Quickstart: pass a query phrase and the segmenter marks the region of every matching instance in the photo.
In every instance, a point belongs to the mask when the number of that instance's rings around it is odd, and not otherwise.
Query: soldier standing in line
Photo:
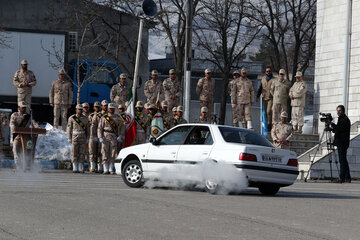
[[[122,104],[126,104],[124,103],[128,100],[129,94],[129,88],[126,84],[127,79],[127,75],[124,73],[123,72],[120,76],[120,82],[112,87],[111,89],[110,96],[111,102],[113,102],[117,104],[117,105]]]
[[[293,135],[293,129],[291,125],[287,122],[287,118],[288,116],[287,112],[283,111],[280,116],[280,122],[274,125],[271,131],[271,136],[273,140],[275,147],[283,149],[287,149],[290,150],[290,141]]]
[[[84,103],[82,104],[83,108],[82,114],[83,114],[87,119],[90,114],[90,105],[88,103]]]
[[[231,98],[231,96],[233,87],[234,87],[236,81],[240,76],[239,70],[238,72],[237,70],[233,72],[233,80],[230,81],[228,85],[228,93]],[[238,112],[237,105],[233,105],[232,103],[233,124],[236,127],[240,126],[238,124],[239,121],[238,118]]]
[[[173,119],[176,115],[177,111],[177,107],[173,107],[172,110],[172,117]]]
[[[272,83],[275,79],[273,76],[271,67],[267,66],[269,67],[266,67],[266,73],[265,71],[266,76],[262,78],[260,87],[259,88],[257,94],[257,103],[259,99],[262,94],[262,99],[266,113],[268,128],[269,132],[272,126],[271,121],[272,123],[272,111],[273,97],[271,93],[270,94],[270,90]]]
[[[188,122],[183,118],[183,108],[182,106],[178,106],[176,110],[176,116],[171,120],[170,124],[170,128],[171,128],[180,124],[184,124]]]
[[[297,73],[296,71],[296,81],[290,89],[289,94],[291,100],[292,112],[292,124],[295,131],[295,133],[302,133],[302,128],[304,124],[304,111],[306,94],[307,90],[307,86],[305,82],[303,80],[302,72],[298,71]]]
[[[86,102],[82,104],[83,108],[82,114],[86,119],[86,126],[88,133],[90,132],[90,130],[91,122],[89,118],[90,112],[90,105]],[[87,137],[87,142],[85,150],[85,160],[88,164],[88,168],[90,169],[89,151],[89,145],[88,145],[90,137],[90,135],[89,133]]]
[[[101,105],[101,112],[104,116],[105,113],[107,113],[108,107],[108,101],[106,100],[102,100]]]
[[[97,136],[97,132],[98,118],[99,120],[102,116],[101,112],[101,106],[100,102],[96,101],[93,108],[94,110],[95,111],[88,116],[89,136],[89,145],[88,143],[89,151],[89,164],[90,162],[89,168],[89,172],[95,172],[96,170],[96,163],[99,162],[99,158],[101,157],[101,146],[99,143]]]
[[[146,119],[147,119],[145,123],[146,127],[146,139],[147,141],[150,137],[151,131],[151,127],[152,121],[154,117],[157,112],[157,109],[155,105],[151,103],[149,105],[148,112],[149,112],[146,117]]]
[[[289,81],[285,79],[285,71],[284,69],[280,69],[279,74],[279,79],[275,79],[272,83],[271,87],[270,92],[273,97],[272,118],[272,124],[275,125],[279,120],[279,114],[282,112],[287,111],[287,103],[290,86],[290,82]]]
[[[157,99],[158,93],[160,97],[160,99],[158,100],[164,99],[164,94],[162,84],[161,82],[157,80],[158,76],[158,74],[157,70],[153,70],[151,74],[151,79],[146,82],[144,86],[144,93],[147,99],[147,102],[150,103],[155,104]]]
[[[26,111],[27,107],[28,107],[26,102],[23,101],[18,103],[18,112],[15,112],[11,115],[10,120],[10,127],[13,133],[15,127],[24,127],[29,128],[31,124],[36,128],[39,128],[39,126],[35,121],[31,121],[30,117],[31,118],[30,114],[26,113]],[[18,170],[20,166],[19,162],[19,158],[22,146],[20,135],[17,134],[13,134],[13,151],[15,164],[15,168],[14,171]],[[30,166],[31,162],[29,158],[27,156],[26,160],[27,160],[25,169],[22,170],[24,171],[31,171]],[[30,135],[25,135],[23,136],[24,142],[26,142],[31,139]],[[30,155],[32,153],[26,153]]]
[[[140,101],[138,101],[135,106],[136,110],[134,118],[136,123],[136,136],[134,141],[134,145],[141,144],[146,142],[146,138],[147,126],[146,128],[147,116],[144,114],[143,109],[143,103]]]
[[[162,101],[161,104],[161,113],[163,118],[164,130],[165,131],[169,129],[170,127],[170,122],[171,114],[168,110],[168,106],[166,101]]]
[[[71,106],[73,98],[73,91],[72,84],[66,77],[66,72],[62,68],[59,72],[59,77],[57,80],[53,81],[52,85],[50,89],[49,98],[50,107],[54,107],[54,127],[58,129],[59,120],[61,115],[61,122],[62,130],[66,132],[67,120],[67,116],[68,110]]]
[[[238,120],[242,122],[244,128],[247,128],[252,129],[252,125],[251,120],[252,119],[251,112],[251,106],[254,102],[254,90],[252,82],[247,78],[247,72],[245,68],[244,67],[241,71],[241,78],[237,79],[232,89],[231,97],[232,107],[236,107],[237,105],[238,111]]]
[[[125,117],[125,106],[122,104],[121,103],[118,107],[119,115],[124,115]]]
[[[179,80],[176,79],[176,73],[174,69],[170,69],[169,72],[169,78],[165,79],[163,83],[163,88],[165,96],[165,100],[167,101],[169,109],[170,108],[171,109],[179,104],[179,99],[181,95],[181,88]]]
[[[200,117],[193,122],[196,123],[209,123],[207,124],[211,123],[211,119],[208,115],[208,111],[207,107],[202,107],[200,113]]]
[[[87,140],[87,136],[88,134],[86,124],[86,118],[82,114],[83,108],[81,104],[76,104],[76,113],[71,116],[68,121],[67,128],[67,135],[68,141],[72,144],[71,148],[71,152],[73,168],[73,173],[84,173],[84,166],[83,166],[85,158],[85,151]]]
[[[118,153],[117,148],[118,150],[117,144],[123,142],[125,133],[125,126],[119,115],[115,114],[116,104],[111,102],[108,107],[108,113],[102,117],[98,126],[98,136],[99,140],[102,145],[102,158],[103,164],[104,174],[115,174],[114,169],[114,162],[116,157]]]
[[[118,112],[120,117],[119,121],[122,121],[120,122],[124,125],[125,131],[124,129],[124,134],[123,138],[125,141],[126,127],[126,117],[125,106],[123,104],[119,104],[121,105],[118,105]],[[123,146],[123,141],[122,143],[118,143],[118,148],[117,152],[119,152],[121,150]]]
[[[21,70],[17,70],[14,76],[13,83],[18,89],[17,88],[18,98],[17,96],[18,103],[23,102],[27,103],[27,113],[30,113],[31,104],[32,90],[32,86],[33,88],[36,84],[36,79],[34,74],[32,71],[28,70],[28,64],[27,60],[22,60],[21,63]]]
[[[206,68],[205,73],[205,77],[198,80],[197,86],[196,88],[196,92],[199,97],[201,107],[207,107],[209,111],[209,115],[212,116],[213,112],[214,99],[215,81],[211,76],[211,70]]]

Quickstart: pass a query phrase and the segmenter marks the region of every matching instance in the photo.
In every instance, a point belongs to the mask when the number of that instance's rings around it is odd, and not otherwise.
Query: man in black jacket
[[[339,179],[336,181],[340,183],[347,182],[351,182],[350,170],[346,156],[347,154],[347,150],[349,146],[350,142],[350,132],[351,124],[349,119],[345,113],[345,108],[342,104],[337,107],[338,122],[337,124],[331,123],[328,119],[326,122],[327,124],[331,124],[332,131],[335,133],[334,141],[334,145],[337,146],[338,153],[339,157],[340,167],[340,174]]]

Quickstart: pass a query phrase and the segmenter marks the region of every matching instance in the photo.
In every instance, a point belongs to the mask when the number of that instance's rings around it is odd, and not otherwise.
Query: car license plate
[[[262,160],[265,162],[278,163],[282,163],[282,158],[278,156],[270,155],[262,155]]]

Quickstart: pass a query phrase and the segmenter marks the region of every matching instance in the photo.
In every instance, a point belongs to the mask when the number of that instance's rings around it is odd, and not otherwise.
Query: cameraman
[[[347,150],[349,146],[350,140],[350,130],[351,124],[349,118],[345,114],[345,108],[343,105],[339,105],[337,108],[338,121],[337,124],[332,123],[329,119],[325,120],[326,124],[330,125],[332,130],[335,134],[334,140],[334,144],[337,148],[339,157],[340,167],[340,174],[339,179],[335,182],[342,183],[346,182],[350,183],[351,179],[349,167],[348,162],[346,157],[347,155]]]

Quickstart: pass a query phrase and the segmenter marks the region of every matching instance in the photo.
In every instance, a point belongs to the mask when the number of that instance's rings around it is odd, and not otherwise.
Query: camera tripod
[[[313,167],[315,159],[315,158],[321,146],[321,144],[323,141],[324,135],[329,159],[330,175],[330,180],[332,183],[333,179],[332,165],[333,157],[337,170],[339,176],[338,160],[335,152],[335,147],[333,143],[333,140],[331,134],[331,128],[327,125],[326,125],[320,138],[319,143],[312,160],[311,160],[309,169],[305,178],[304,180],[306,183],[312,167]]]

